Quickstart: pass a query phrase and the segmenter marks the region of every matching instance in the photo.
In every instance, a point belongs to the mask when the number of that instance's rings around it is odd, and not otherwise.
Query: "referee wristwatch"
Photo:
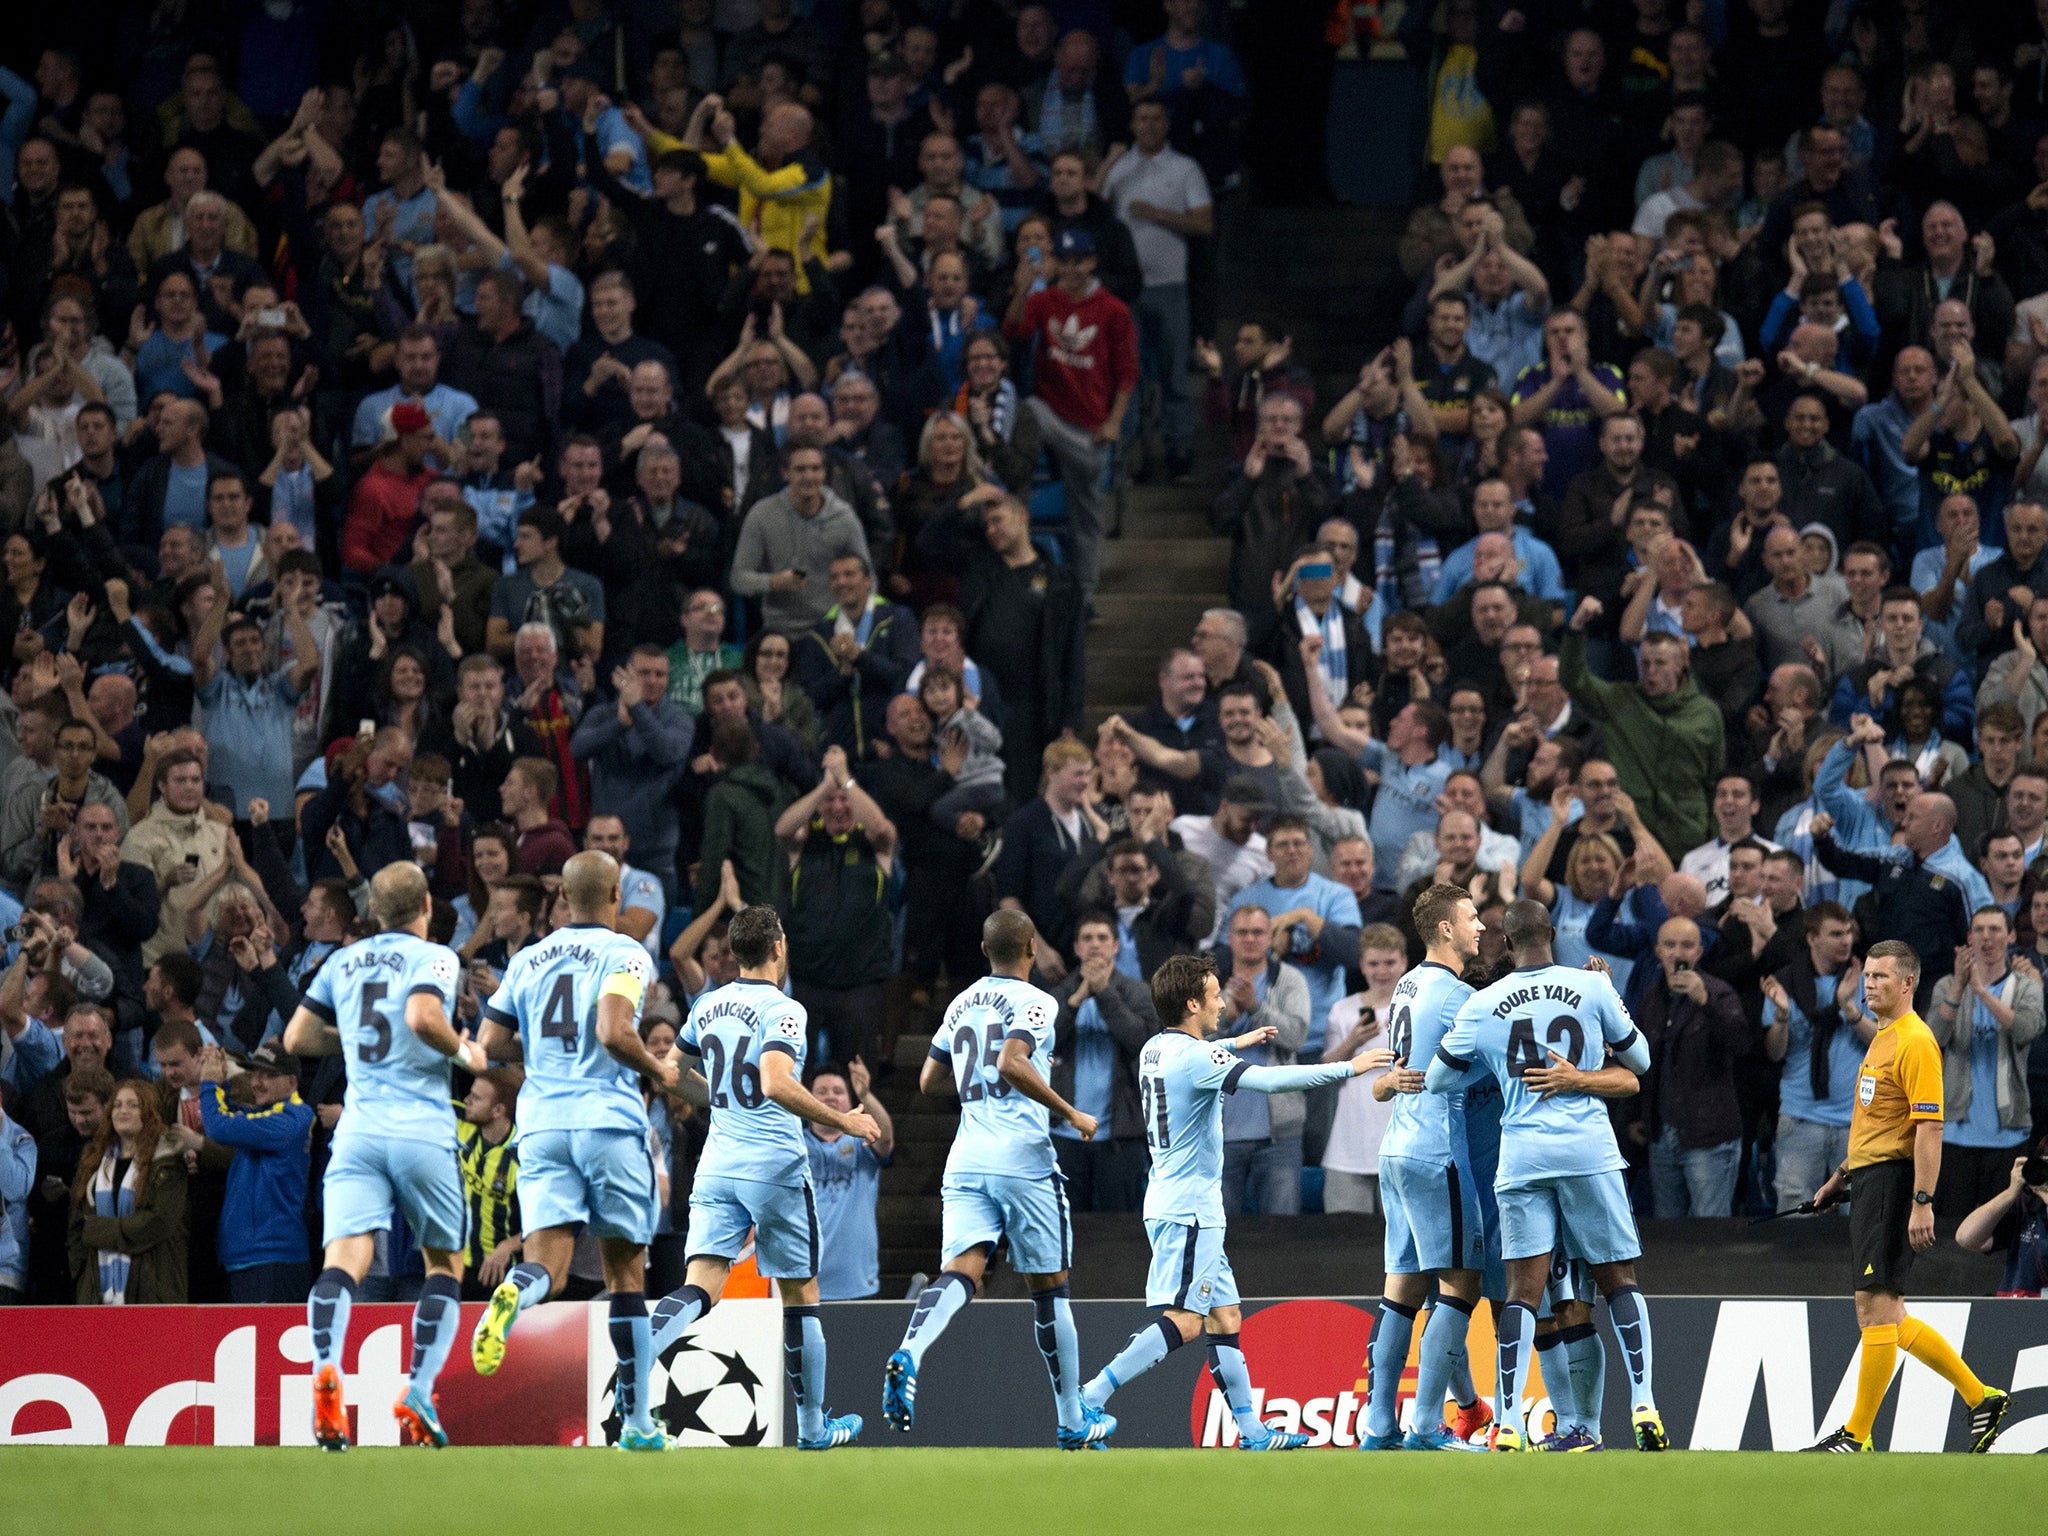
[[[1932,1206],[1934,1195],[1926,1191],[1915,1191],[1912,1198],[1914,1206]]]

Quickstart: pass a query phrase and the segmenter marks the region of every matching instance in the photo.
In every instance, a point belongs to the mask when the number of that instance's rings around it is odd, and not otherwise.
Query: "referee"
[[[1855,1403],[1847,1422],[1809,1450],[1850,1454],[1869,1451],[1874,1421],[1902,1349],[1953,1385],[1969,1409],[1970,1452],[1990,1450],[2010,1401],[2007,1393],[1984,1385],[1941,1334],[1907,1315],[1902,1297],[1915,1254],[1934,1245],[1933,1200],[1942,1152],[1942,1056],[1933,1035],[1911,1005],[1921,969],[1919,953],[1902,940],[1873,943],[1864,962],[1866,1003],[1881,1025],[1861,1063],[1846,1160],[1814,1195],[1813,1206],[1824,1211],[1852,1193],[1850,1224],[1857,1319],[1861,1332],[1861,1359]]]

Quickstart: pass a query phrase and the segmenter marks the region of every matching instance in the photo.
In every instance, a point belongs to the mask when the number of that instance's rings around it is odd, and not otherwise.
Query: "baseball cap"
[[[393,405],[390,415],[392,429],[394,436],[401,437],[432,428],[432,421],[427,411],[419,404],[406,400],[400,400]]]
[[[1054,242],[1054,253],[1057,258],[1069,259],[1095,255],[1095,244],[1091,234],[1083,229],[1070,227],[1059,231]]]
[[[298,1076],[298,1066],[295,1058],[285,1051],[277,1040],[266,1040],[247,1056],[246,1063],[250,1071],[260,1071],[294,1077]]]
[[[1249,776],[1241,775],[1229,780],[1222,789],[1221,798],[1223,802],[1257,814],[1265,814],[1273,809],[1259,781]]]

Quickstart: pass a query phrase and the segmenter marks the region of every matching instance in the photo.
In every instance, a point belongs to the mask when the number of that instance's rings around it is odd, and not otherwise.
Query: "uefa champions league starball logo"
[[[767,1433],[770,1407],[768,1394],[782,1389],[781,1382],[764,1383],[738,1351],[725,1352],[706,1347],[687,1335],[658,1358],[652,1370],[650,1384],[656,1420],[684,1446],[760,1446]],[[616,1404],[617,1375],[615,1371],[601,1394],[602,1424],[606,1445],[617,1445],[622,1423]]]

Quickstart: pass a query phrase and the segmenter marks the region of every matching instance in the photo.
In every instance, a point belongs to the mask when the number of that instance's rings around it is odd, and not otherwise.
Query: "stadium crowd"
[[[1912,942],[1949,1082],[1939,1214],[2010,1257],[2006,1288],[2039,1290],[2048,1234],[2018,1162],[2048,1129],[2048,462],[2048,8],[1895,0],[1412,5],[1392,52],[1427,83],[1428,190],[1400,238],[1401,329],[1322,397],[1282,329],[1216,291],[1216,201],[1238,187],[1247,87],[1221,5],[484,0],[395,8],[109,3],[104,36],[0,68],[0,378],[13,430],[0,435],[0,917],[0,1302],[298,1301],[308,1289],[323,1157],[347,1088],[340,1059],[294,1060],[279,1039],[311,974],[367,923],[367,877],[401,859],[426,869],[471,1023],[512,954],[565,919],[559,869],[581,847],[627,865],[622,925],[665,967],[643,1029],[664,1050],[695,995],[736,975],[722,925],[743,903],[781,908],[824,1101],[876,1114],[898,1036],[986,969],[977,944],[991,906],[1021,908],[1039,931],[1037,979],[1062,1000],[1053,1086],[1108,1129],[1058,1146],[1076,1209],[1136,1211],[1148,1171],[1134,1073],[1162,960],[1208,949],[1227,977],[1225,1023],[1278,1028],[1256,1062],[1347,1060],[1381,1038],[1393,985],[1421,953],[1408,908],[1433,881],[1468,886],[1488,921],[1525,894],[1553,908],[1560,961],[1606,960],[1653,1050],[1641,1093],[1613,1110],[1644,1215],[1722,1216],[1798,1205],[1841,1159],[1869,1015],[1857,956],[1880,937]],[[1208,520],[1230,543],[1228,598],[1159,658],[1157,697],[1131,716],[1084,720],[1086,644],[1113,495],[1135,473],[1189,486],[1215,460]],[[1230,1210],[1372,1212],[1383,1105],[1370,1079],[1225,1107]],[[518,1260],[516,1067],[475,1079],[461,1108],[473,1295]],[[832,1298],[876,1291],[875,1200],[889,1147],[811,1133]],[[671,1228],[680,1231],[702,1116],[672,1104],[655,1118]],[[381,1242],[376,1284],[405,1297],[419,1270],[402,1222]],[[1340,4],[1327,49],[1358,48],[1380,8]]]

